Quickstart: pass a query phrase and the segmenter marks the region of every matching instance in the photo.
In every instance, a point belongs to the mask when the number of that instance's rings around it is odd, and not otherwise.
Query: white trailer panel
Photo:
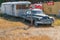
[[[29,4],[30,6],[31,2],[27,1],[20,1],[18,2],[8,2],[2,3],[1,7],[2,13],[14,16],[20,16],[20,15],[25,13],[26,11],[27,10],[29,9],[25,9],[28,7]],[[25,6],[26,8],[23,7]],[[19,7],[18,8],[18,6],[19,6]]]

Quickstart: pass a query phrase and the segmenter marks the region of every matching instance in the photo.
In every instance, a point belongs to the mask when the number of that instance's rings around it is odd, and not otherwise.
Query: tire
[[[47,24],[50,26],[52,26],[52,24]]]

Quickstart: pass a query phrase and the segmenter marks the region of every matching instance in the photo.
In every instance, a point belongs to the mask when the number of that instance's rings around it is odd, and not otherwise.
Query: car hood
[[[36,18],[42,18],[42,17],[46,18],[52,18],[54,21],[54,17],[49,16],[45,14],[34,14]],[[36,16],[37,16],[38,17],[36,17]],[[41,16],[41,17],[40,17],[40,16]]]

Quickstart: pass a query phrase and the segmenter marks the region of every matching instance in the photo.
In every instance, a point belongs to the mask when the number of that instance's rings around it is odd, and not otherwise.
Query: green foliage
[[[0,5],[3,1],[4,3],[4,0],[0,0]]]

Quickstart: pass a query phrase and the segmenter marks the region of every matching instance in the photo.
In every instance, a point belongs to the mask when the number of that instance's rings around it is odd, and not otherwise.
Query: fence
[[[48,14],[56,14],[54,15],[59,14],[60,6],[60,2],[54,2],[54,5],[48,6],[47,3],[45,3],[43,4],[44,10],[45,13]]]

